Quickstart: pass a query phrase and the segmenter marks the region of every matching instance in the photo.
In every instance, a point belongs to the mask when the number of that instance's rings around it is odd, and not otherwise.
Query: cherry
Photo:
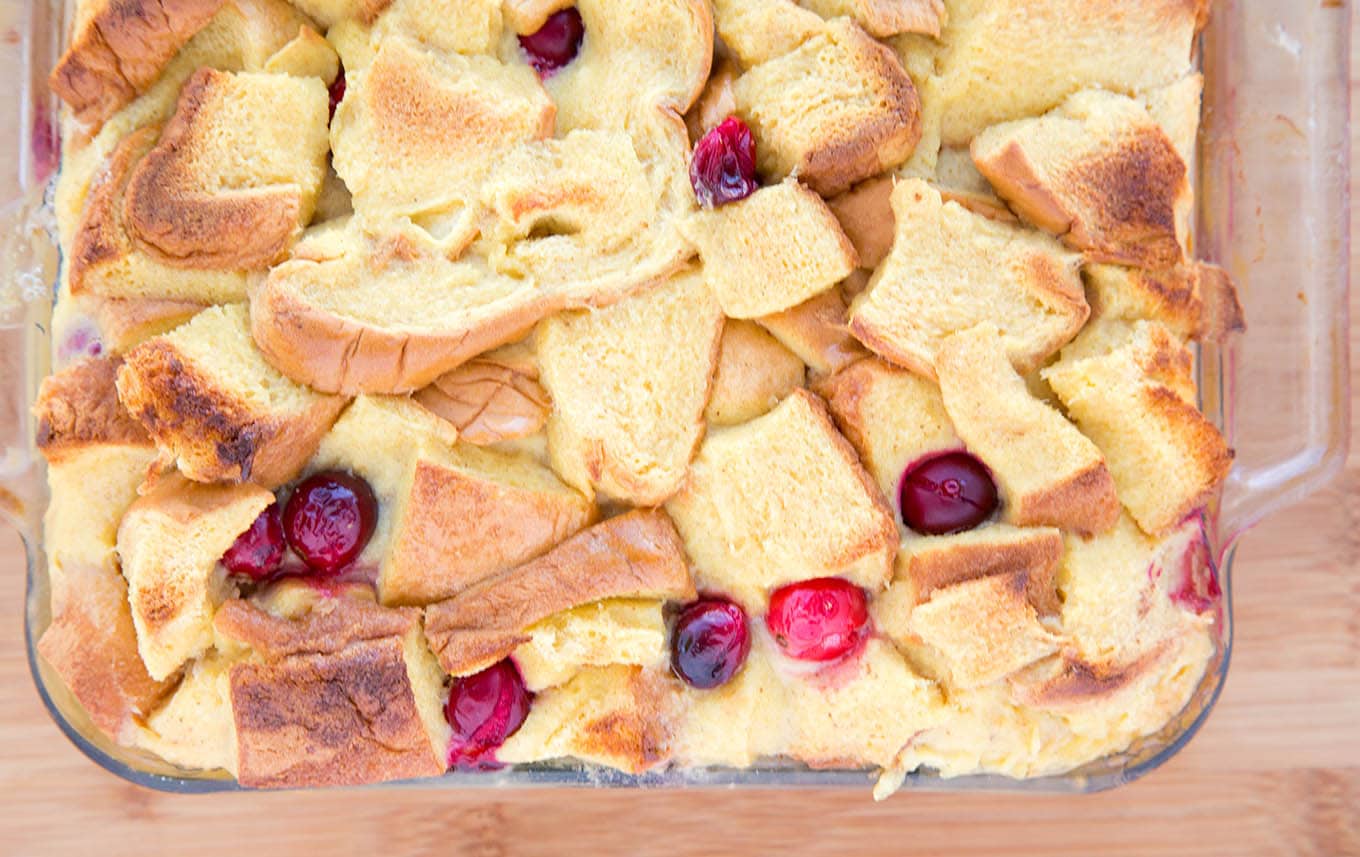
[[[976,458],[967,452],[955,451],[931,456],[918,461],[906,470],[900,483],[899,500],[903,522],[914,531],[929,535],[938,535],[962,532],[974,528],[993,514],[999,503],[997,488],[987,468]]]
[[[584,36],[584,25],[580,14],[574,7],[556,12],[548,17],[542,27],[532,34],[519,36],[519,43],[527,55],[529,63],[542,78],[546,78],[571,62],[577,55]]]
[[[690,166],[691,182],[699,203],[706,208],[713,208],[748,197],[758,189],[755,162],[755,142],[749,127],[738,117],[730,116],[703,136],[695,146]]]
[[[785,655],[800,660],[823,662],[837,659],[854,650],[869,632],[869,615],[864,591],[848,581],[838,578],[818,578],[788,584],[776,590],[771,596],[766,621],[767,628]]]
[[[346,91],[346,78],[344,69],[341,66],[336,77],[328,87],[329,101],[329,118],[333,119],[337,106],[344,98]]]
[[[671,666],[676,675],[695,688],[706,689],[718,687],[730,681],[742,667],[749,651],[750,643],[745,612],[739,605],[721,598],[705,598],[686,606],[677,619],[671,642]]]
[[[340,471],[327,471],[313,474],[296,486],[284,509],[283,526],[288,544],[314,570],[325,573],[332,573],[344,567],[359,555],[373,534],[377,518],[377,500],[367,482],[349,473]]]
[[[240,535],[222,557],[222,562],[231,574],[243,576],[257,582],[262,581],[274,575],[281,568],[286,546],[281,512],[278,503],[272,503],[260,514],[247,530]]]
[[[444,715],[453,731],[448,760],[449,766],[483,768],[495,767],[494,751],[520,728],[527,716],[532,700],[514,663],[507,658],[478,673],[456,679],[451,687]]]

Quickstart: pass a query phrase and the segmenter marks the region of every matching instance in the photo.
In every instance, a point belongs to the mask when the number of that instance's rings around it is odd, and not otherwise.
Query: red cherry
[[[327,471],[312,475],[296,486],[285,507],[282,523],[289,546],[314,570],[325,573],[333,573],[351,562],[360,554],[372,535],[377,522],[377,500],[367,482],[351,474],[340,471]]]
[[[341,66],[336,77],[328,87],[329,101],[329,117],[333,119],[337,106],[344,98],[346,91],[346,78],[344,69]]]
[[[957,451],[931,456],[918,461],[906,470],[900,483],[899,500],[903,522],[914,531],[929,535],[939,535],[962,532],[974,528],[993,514],[999,504],[997,488],[987,468],[976,458],[967,452]]]
[[[678,616],[672,638],[671,664],[674,672],[691,686],[702,689],[718,687],[730,681],[742,667],[749,651],[750,643],[745,612],[739,605],[720,598],[707,598],[689,605]]]
[[[856,648],[869,632],[869,615],[864,591],[848,581],[838,578],[819,578],[789,584],[778,589],[771,595],[766,621],[767,628],[785,655],[800,660],[823,662],[838,659]]]
[[[733,116],[726,119],[703,136],[696,145],[690,165],[691,182],[699,203],[706,208],[713,208],[748,197],[758,189],[755,162],[755,143],[749,127],[739,118]]]
[[[257,518],[247,530],[240,535],[222,557],[222,562],[231,574],[243,576],[257,582],[262,581],[274,575],[281,568],[286,547],[281,513],[278,503],[271,503]]]
[[[527,690],[517,669],[511,660],[505,659],[480,672],[456,679],[451,687],[445,710],[446,719],[453,730],[448,760],[449,766],[479,768],[496,767],[494,751],[519,729],[528,715],[533,696]]]
[[[532,34],[519,36],[519,43],[526,53],[529,62],[541,78],[546,78],[572,61],[577,55],[584,36],[584,25],[580,14],[574,7],[556,12],[548,17],[542,27]]]

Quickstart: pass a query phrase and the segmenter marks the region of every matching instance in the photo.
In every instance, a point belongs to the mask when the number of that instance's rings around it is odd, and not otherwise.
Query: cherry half
[[[329,118],[333,120],[336,109],[345,96],[347,86],[345,72],[342,66],[338,72],[336,77],[328,87],[329,105]]]
[[[494,751],[520,728],[527,716],[533,699],[513,662],[507,658],[480,672],[453,680],[445,710],[445,716],[453,732],[450,745],[448,762],[451,767],[490,768],[496,766]]]
[[[690,166],[691,183],[700,205],[710,209],[748,197],[758,189],[755,160],[755,143],[750,128],[738,117],[730,116],[703,136],[695,146]]]
[[[257,518],[247,530],[240,535],[222,557],[222,563],[231,574],[245,577],[257,582],[268,579],[280,570],[283,562],[286,546],[281,512],[278,503],[271,503]]]
[[[571,62],[577,55],[585,33],[582,17],[576,8],[568,8],[550,15],[540,29],[531,34],[518,37],[520,45],[525,52],[529,62],[541,78],[546,78]]]
[[[793,659],[821,662],[835,660],[854,650],[869,632],[869,618],[866,595],[861,588],[841,578],[818,578],[788,584],[778,589],[771,595],[766,621],[767,628],[782,651]]]
[[[676,675],[694,688],[707,689],[718,687],[730,681],[742,667],[749,652],[750,644],[746,614],[739,605],[722,598],[705,598],[687,606],[678,616],[671,640],[671,666]]]
[[[308,566],[318,572],[333,573],[347,565],[359,555],[373,534],[377,520],[377,500],[368,482],[344,471],[323,471],[310,476],[297,485],[287,502],[283,515],[283,529],[289,545]]]
[[[964,451],[953,451],[924,458],[906,469],[900,484],[899,499],[902,518],[907,527],[926,535],[944,535],[973,529],[993,514],[999,503],[997,487],[987,468],[975,457]]]

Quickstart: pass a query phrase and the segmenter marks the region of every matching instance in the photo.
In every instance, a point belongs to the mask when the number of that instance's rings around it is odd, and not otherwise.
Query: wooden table
[[[1237,628],[1234,663],[1219,707],[1194,743],[1161,770],[1122,790],[1086,797],[904,795],[875,806],[866,791],[638,793],[550,790],[490,793],[409,790],[175,797],[143,790],[108,775],[80,755],[50,722],[31,684],[21,642],[22,567],[19,541],[9,532],[0,533],[0,597],[7,619],[0,623],[0,857],[206,855],[316,854],[325,857],[423,855],[536,855],[654,854],[717,857],[735,853],[843,855],[919,853],[1085,855],[1290,855],[1360,855],[1360,460],[1354,455],[1343,477],[1330,489],[1252,532],[1239,552],[1235,584]],[[1352,330],[1352,351],[1360,358],[1360,337]],[[1360,299],[1353,299],[1352,316],[1360,319]],[[1353,391],[1360,397],[1360,375],[1353,375]]]

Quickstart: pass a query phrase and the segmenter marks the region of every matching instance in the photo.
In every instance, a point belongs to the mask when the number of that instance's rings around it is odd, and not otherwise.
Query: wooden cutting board
[[[1360,459],[1353,455],[1343,477],[1328,490],[1252,532],[1239,552],[1234,586],[1237,628],[1234,661],[1223,697],[1205,728],[1184,752],[1155,774],[1115,792],[1083,797],[903,794],[874,805],[867,791],[600,792],[549,790],[492,793],[416,789],[180,797],[147,791],[118,780],[83,758],[49,720],[32,686],[21,640],[23,569],[20,541],[7,531],[0,537],[0,830],[0,857],[265,855],[295,853],[325,857],[460,855],[571,857],[611,854],[723,857],[730,854],[803,855],[947,854],[952,855],[1120,855],[1332,857],[1360,854]],[[1360,338],[1352,328],[1352,351],[1360,368]],[[1360,369],[1353,373],[1354,402],[1360,402]],[[1352,316],[1360,319],[1360,290],[1352,300]]]

